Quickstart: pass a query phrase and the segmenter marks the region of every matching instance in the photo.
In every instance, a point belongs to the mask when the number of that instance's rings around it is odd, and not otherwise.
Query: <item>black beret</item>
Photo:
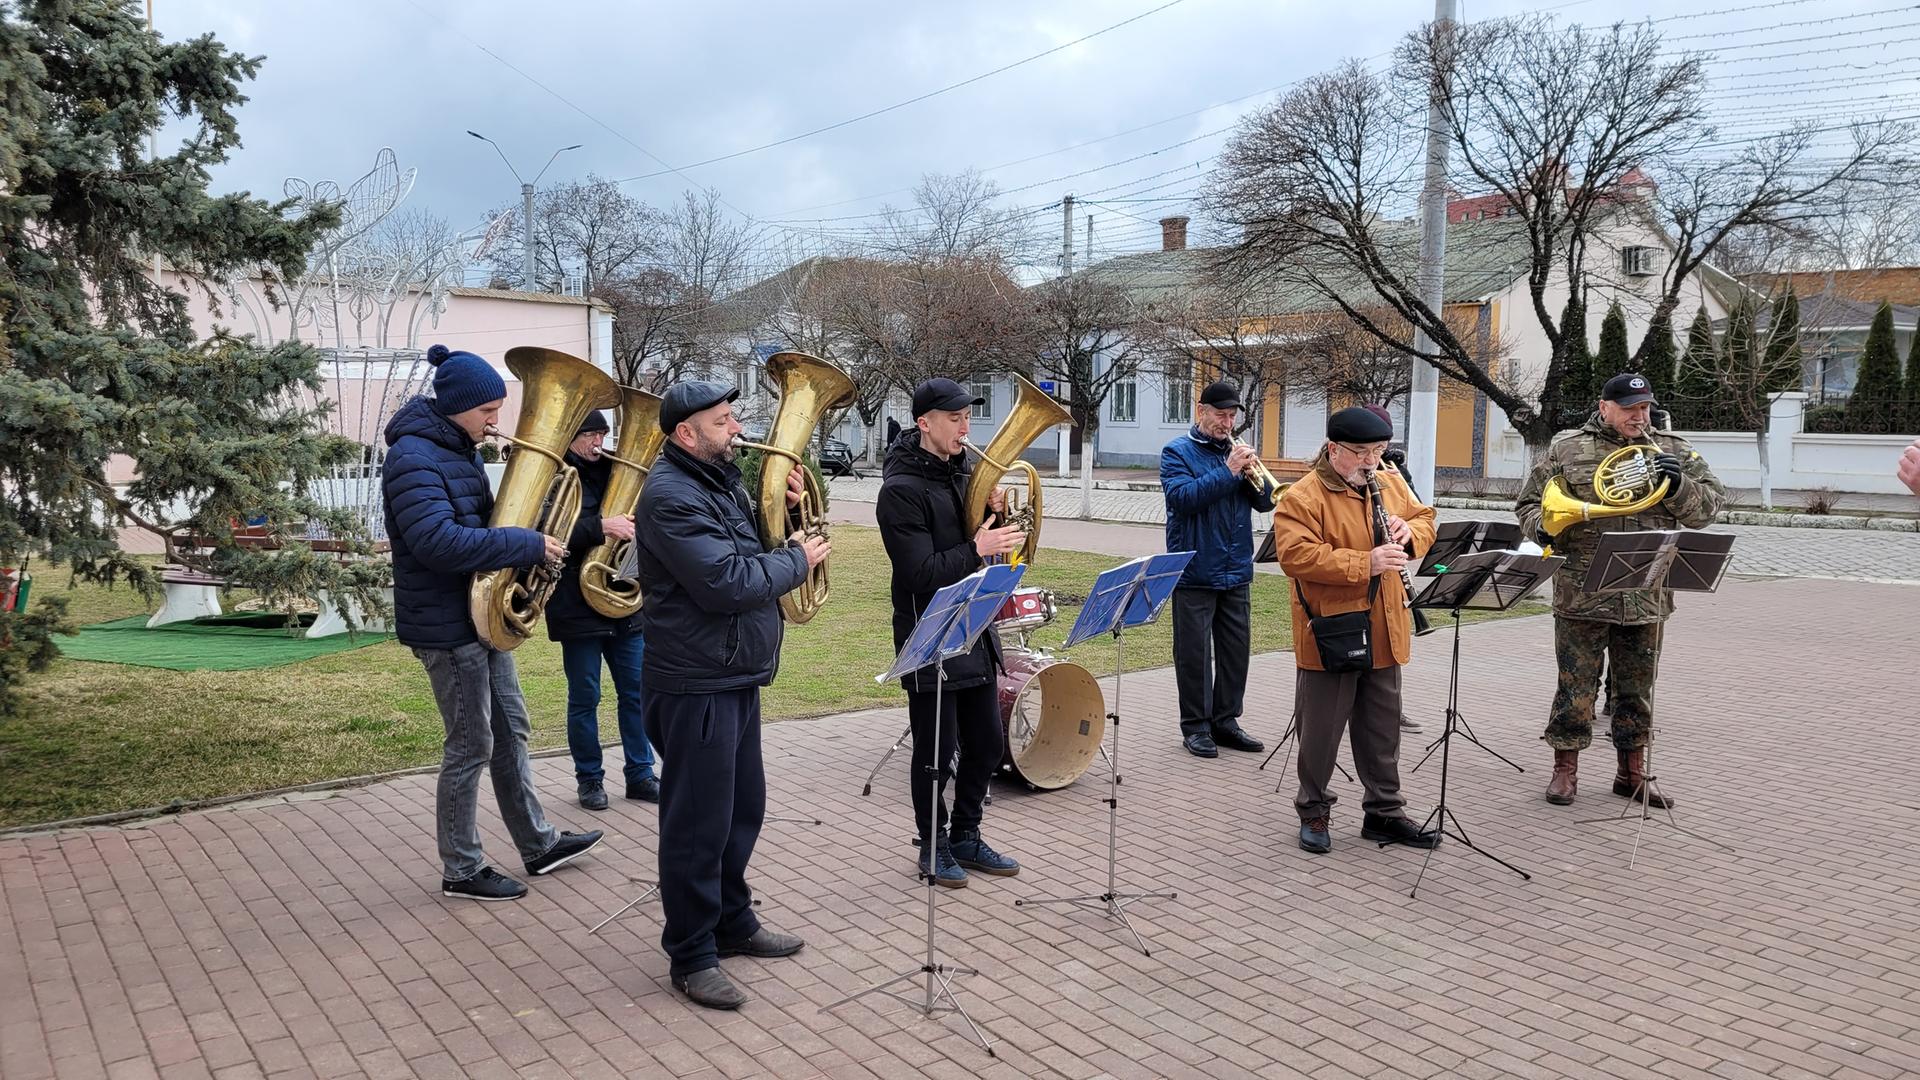
[[[610,431],[610,425],[604,410],[592,410],[584,419],[576,432],[576,438],[581,435],[593,433],[604,433]]]
[[[739,395],[739,389],[732,384],[715,381],[688,381],[674,384],[664,392],[659,413],[659,423],[662,431],[670,435],[681,422],[698,413],[722,403],[734,401]]]
[[[1392,436],[1392,425],[1372,411],[1361,405],[1338,410],[1329,417],[1327,425],[1327,439],[1339,442],[1363,444],[1389,441]]]

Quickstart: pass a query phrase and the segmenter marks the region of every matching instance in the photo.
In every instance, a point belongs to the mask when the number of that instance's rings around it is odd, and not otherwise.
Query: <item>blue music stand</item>
[[[1125,913],[1127,903],[1175,898],[1177,893],[1122,893],[1117,890],[1117,821],[1118,791],[1121,781],[1119,744],[1120,688],[1123,666],[1123,630],[1155,622],[1195,553],[1184,551],[1138,558],[1111,569],[1099,575],[1063,647],[1072,646],[1110,632],[1115,642],[1114,708],[1107,717],[1113,743],[1110,758],[1109,827],[1107,886],[1104,893],[1015,901],[1015,905],[1070,904],[1097,907],[1126,927],[1144,956],[1151,953]]]
[[[995,618],[1001,606],[1025,574],[1025,565],[993,564],[935,592],[890,668],[875,679],[883,684],[936,664],[937,670],[929,783],[936,819],[944,790],[938,754],[946,660],[967,653]],[[924,964],[821,1007],[823,1013],[875,992],[912,1005],[926,1018],[952,1011],[965,1019],[974,1037],[990,1056],[998,1056],[984,1033],[966,1012],[954,994],[953,979],[979,972],[938,962],[935,948],[937,859],[930,857],[927,872],[922,873],[926,891],[927,932]],[[924,994],[913,998],[891,989],[894,985],[925,975]],[[929,848],[938,842],[928,835]]]

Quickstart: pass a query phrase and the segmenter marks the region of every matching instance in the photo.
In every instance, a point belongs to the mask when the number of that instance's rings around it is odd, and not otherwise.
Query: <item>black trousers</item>
[[[1250,660],[1250,584],[1223,590],[1183,587],[1175,589],[1172,595],[1174,664],[1182,735],[1209,734],[1217,728],[1237,721],[1242,711]]]
[[[928,789],[934,755],[941,765],[937,830],[978,830],[982,819],[984,803],[992,778],[1005,752],[1005,733],[999,717],[997,686],[990,683],[959,690],[947,689],[942,694],[938,753],[928,753],[934,742],[935,693],[908,692],[909,715],[913,738],[911,790],[919,836],[925,837],[934,811],[933,792]],[[949,819],[944,792],[949,781],[953,786],[952,811]],[[952,764],[958,747],[958,767]]]
[[[668,765],[661,779],[658,861],[664,921],[662,943],[674,975],[685,975],[718,965],[717,941],[746,939],[759,929],[744,875],[765,817],[765,787],[761,748],[761,719],[758,687],[710,694],[686,695],[648,691],[644,712],[647,735]]]

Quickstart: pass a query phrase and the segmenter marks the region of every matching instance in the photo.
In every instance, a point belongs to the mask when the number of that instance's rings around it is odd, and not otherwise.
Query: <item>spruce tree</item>
[[[283,602],[323,587],[368,603],[383,570],[365,562],[344,567],[292,541],[276,553],[241,550],[232,540],[231,522],[263,518],[283,537],[312,521],[340,534],[354,528],[344,514],[329,514],[302,493],[332,465],[359,460],[360,446],[322,433],[319,413],[295,403],[322,388],[315,351],[295,344],[264,347],[231,335],[196,341],[185,299],[147,276],[156,259],[207,283],[268,265],[296,274],[316,237],[338,219],[333,207],[294,215],[291,205],[207,191],[208,172],[240,145],[235,113],[261,61],[232,53],[211,37],[167,44],[145,28],[137,7],[122,0],[68,0],[0,7],[0,215],[0,482],[0,567],[31,558],[97,582],[125,579],[149,594],[157,586],[153,568],[118,549],[118,521],[213,537],[215,554],[205,568]],[[45,667],[64,622],[53,604],[31,613],[0,613],[0,685],[0,713],[17,706],[19,673]],[[190,125],[184,141],[168,155],[150,159],[148,139],[164,122]],[[134,460],[138,478],[116,490],[105,471],[115,453]]]
[[[1637,354],[1642,366],[1641,373],[1648,378],[1663,406],[1672,409],[1666,403],[1676,390],[1675,380],[1677,353],[1670,313],[1661,311],[1650,321]]]
[[[1901,426],[1897,421],[1900,403],[1905,397],[1894,334],[1891,304],[1882,300],[1871,323],[1859,362],[1852,392],[1847,404],[1846,423],[1848,430],[1857,433],[1889,433]]]
[[[1715,397],[1712,404],[1710,430],[1746,430],[1751,428],[1750,411],[1757,396],[1759,365],[1763,352],[1755,337],[1755,311],[1745,297],[1736,301],[1728,314],[1720,352],[1720,365]]]
[[[1781,301],[1776,302],[1770,321],[1764,363],[1764,378],[1761,384],[1763,392],[1769,397],[1779,393],[1800,390],[1804,383],[1803,359],[1800,341],[1800,307],[1796,295],[1789,290]]]
[[[1625,314],[1616,300],[1610,305],[1601,327],[1598,351],[1591,366],[1594,395],[1597,400],[1599,388],[1612,376],[1629,370],[1630,363]]]
[[[1920,324],[1917,323],[1906,362],[1905,389],[1906,421],[1903,431],[1909,434],[1920,433]]]
[[[1687,346],[1678,364],[1671,408],[1674,429],[1711,429],[1715,412],[1717,373],[1719,369],[1719,353],[1706,310],[1702,306],[1689,328]]]
[[[1565,337],[1561,375],[1557,388],[1563,427],[1576,427],[1584,424],[1596,407],[1599,387],[1595,386],[1592,355],[1588,344],[1584,303],[1577,285],[1570,294],[1562,314],[1562,329]]]

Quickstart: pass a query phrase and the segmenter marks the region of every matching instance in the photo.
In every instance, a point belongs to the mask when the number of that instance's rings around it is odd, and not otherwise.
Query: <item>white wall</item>
[[[1813,434],[1801,432],[1805,394],[1788,392],[1772,403],[1769,437],[1770,479],[1775,490],[1801,490],[1823,486],[1842,493],[1902,494],[1907,491],[1895,476],[1896,461],[1914,435]],[[1738,488],[1759,488],[1758,443],[1751,432],[1682,432],[1725,485]]]

